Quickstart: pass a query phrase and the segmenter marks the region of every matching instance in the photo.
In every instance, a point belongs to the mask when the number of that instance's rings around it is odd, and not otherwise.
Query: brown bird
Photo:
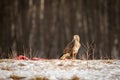
[[[63,60],[64,59],[68,58],[68,57],[72,59],[76,59],[76,56],[81,45],[80,43],[80,39],[79,35],[74,35],[73,38],[73,40],[67,45],[63,51],[63,55],[59,58]]]

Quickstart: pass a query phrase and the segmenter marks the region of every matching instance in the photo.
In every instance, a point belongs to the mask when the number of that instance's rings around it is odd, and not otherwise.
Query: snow
[[[31,60],[23,60],[5,59],[1,59],[0,62],[0,80],[13,80],[17,79],[24,80],[38,80],[35,78],[43,79],[43,78],[51,80],[66,80],[70,79],[79,80],[120,80],[120,60],[88,60],[59,60],[55,59],[47,60],[39,60],[35,61]]]

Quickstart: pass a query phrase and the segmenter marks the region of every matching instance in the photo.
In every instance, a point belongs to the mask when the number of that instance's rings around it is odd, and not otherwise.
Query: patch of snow
[[[4,60],[0,60],[0,80],[12,80],[12,77],[9,76],[13,76],[22,77],[24,78],[21,80],[25,80],[34,79],[36,77],[45,77],[51,80],[60,80],[67,79],[65,80],[72,79],[72,77],[77,77],[81,80],[120,80],[120,60],[88,60],[40,60],[36,61],[30,60],[18,60],[2,59]]]

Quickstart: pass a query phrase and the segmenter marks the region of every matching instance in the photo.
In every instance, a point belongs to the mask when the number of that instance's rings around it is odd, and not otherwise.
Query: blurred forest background
[[[48,58],[57,58],[61,55],[63,50],[67,44],[71,41],[74,34],[78,34],[81,38],[81,42],[82,46],[79,52],[78,58],[81,58],[81,55],[86,53],[89,47],[89,54],[94,53],[94,58],[98,59],[109,58],[114,58],[119,59],[120,57],[120,0],[0,0],[0,54],[1,58],[7,58],[10,54],[15,53],[18,55],[26,53],[27,55],[31,54],[33,55],[37,55],[37,57]]]

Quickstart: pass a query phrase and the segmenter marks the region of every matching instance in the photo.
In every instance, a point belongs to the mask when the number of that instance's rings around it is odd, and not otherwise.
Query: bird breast
[[[77,53],[80,47],[80,43],[77,41],[76,40],[73,48],[73,49],[75,53]]]

